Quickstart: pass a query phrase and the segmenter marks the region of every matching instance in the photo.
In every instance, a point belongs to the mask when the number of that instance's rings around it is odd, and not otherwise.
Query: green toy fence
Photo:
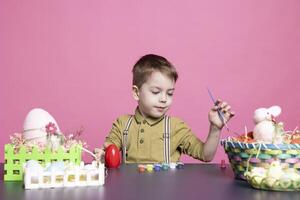
[[[4,176],[4,181],[23,181],[23,165],[26,161],[31,160],[37,160],[41,165],[45,166],[46,163],[50,163],[56,161],[72,162],[79,165],[81,161],[81,155],[82,149],[80,145],[74,145],[67,151],[60,147],[57,151],[53,152],[51,149],[47,148],[42,152],[36,147],[33,147],[31,152],[26,151],[26,147],[24,146],[21,147],[18,153],[15,153],[13,145],[9,144],[5,144],[5,153]]]

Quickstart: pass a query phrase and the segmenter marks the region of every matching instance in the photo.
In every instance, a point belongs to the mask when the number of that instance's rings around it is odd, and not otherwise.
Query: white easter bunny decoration
[[[281,112],[281,108],[278,106],[273,106],[269,108],[260,108],[254,111],[254,121],[256,125],[255,126],[253,132],[253,136],[255,140],[259,142],[272,143],[282,143],[282,137],[278,137],[275,119],[274,118],[278,116]]]

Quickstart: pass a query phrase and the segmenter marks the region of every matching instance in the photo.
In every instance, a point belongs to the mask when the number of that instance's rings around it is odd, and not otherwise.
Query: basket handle
[[[94,157],[96,161],[98,159],[96,155],[87,149],[81,146],[80,148],[87,153]]]

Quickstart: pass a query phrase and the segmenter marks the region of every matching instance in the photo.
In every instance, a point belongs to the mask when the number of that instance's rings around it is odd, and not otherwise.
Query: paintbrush
[[[228,132],[230,132],[230,130],[226,122],[223,114],[221,110],[219,109],[217,109],[218,114],[221,120],[224,124]],[[217,103],[217,100],[216,102],[211,92],[208,87],[206,87],[210,97],[216,107]],[[231,132],[240,137],[240,134],[234,131],[231,131]]]
[[[224,123],[225,126],[228,132],[229,132],[229,127],[228,127],[223,114],[221,110],[220,109],[219,107],[217,110],[219,118],[221,119],[222,123]],[[216,102],[211,92],[207,86],[207,90],[209,94],[209,95],[215,106],[217,106],[217,100]]]

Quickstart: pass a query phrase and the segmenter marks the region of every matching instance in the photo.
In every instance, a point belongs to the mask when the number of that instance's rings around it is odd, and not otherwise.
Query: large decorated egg
[[[59,131],[59,128],[56,121],[55,120],[48,112],[40,108],[35,108],[30,111],[27,115],[24,121],[23,130],[23,135],[26,142],[37,142],[41,144],[46,144],[47,142],[47,135],[46,126],[50,124],[50,123],[55,127],[56,131],[60,132]]]
[[[118,147],[116,145],[112,144],[108,146],[105,150],[105,163],[108,168],[115,168],[119,167],[121,159],[120,157],[120,153]]]

